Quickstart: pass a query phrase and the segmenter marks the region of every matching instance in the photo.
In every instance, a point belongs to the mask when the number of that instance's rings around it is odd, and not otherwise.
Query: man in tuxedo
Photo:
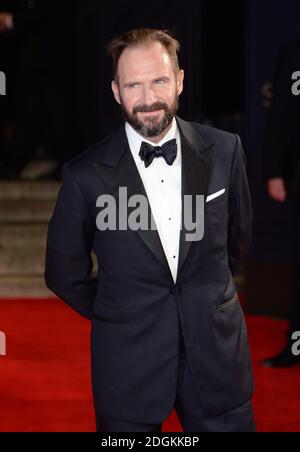
[[[92,374],[97,430],[101,432],[134,431],[152,432],[161,431],[162,423],[175,408],[184,431],[222,432],[255,431],[251,401],[253,390],[252,371],[245,321],[233,280],[233,276],[238,262],[248,250],[251,234],[252,210],[245,168],[245,156],[238,136],[199,124],[186,122],[177,116],[178,100],[183,88],[184,72],[179,68],[178,57],[179,43],[167,32],[151,29],[139,29],[128,32],[112,41],[108,49],[114,63],[113,93],[123,112],[125,123],[120,129],[65,165],[63,171],[63,183],[49,227],[45,275],[47,286],[79,313],[91,321]],[[125,189],[129,200],[126,206],[128,223],[139,198],[146,199],[155,227],[124,227],[124,214],[114,222],[107,207],[112,198],[119,209],[125,204],[121,188]],[[196,213],[196,227],[204,220],[204,235],[188,234],[191,229],[185,220],[186,204],[197,206],[197,199],[204,199],[204,218],[193,208],[193,219]],[[97,278],[92,277],[91,250],[96,254],[99,264]],[[103,224],[105,214],[108,228]]]
[[[289,325],[286,343],[283,349],[277,355],[264,360],[264,365],[268,367],[286,367],[300,364],[300,356],[295,356],[292,352],[294,342],[293,334],[300,331],[300,263],[299,259],[300,251],[300,137],[299,127],[300,107],[300,91],[299,87],[300,67],[300,38],[288,42],[283,46],[273,81],[273,99],[267,117],[265,140],[265,176],[268,193],[271,198],[277,202],[283,203],[288,201],[291,207],[292,225],[291,235],[292,259],[293,272],[292,279],[292,288],[289,301]]]

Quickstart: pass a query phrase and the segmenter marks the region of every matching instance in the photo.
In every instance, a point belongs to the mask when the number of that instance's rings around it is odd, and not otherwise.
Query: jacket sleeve
[[[236,134],[236,141],[232,167],[230,188],[229,191],[229,213],[228,236],[228,257],[230,269],[233,275],[237,268],[239,261],[244,258],[249,250],[251,242],[253,214],[252,205],[247,176],[246,169],[246,156],[242,147],[240,138]]]
[[[93,263],[91,253],[93,244],[95,227],[92,220],[92,217],[85,200],[67,164],[63,166],[63,181],[52,217],[49,224],[47,241],[45,265],[45,280],[48,288],[80,314],[85,317],[91,319],[93,315],[93,305],[97,289],[97,278],[92,276]]]

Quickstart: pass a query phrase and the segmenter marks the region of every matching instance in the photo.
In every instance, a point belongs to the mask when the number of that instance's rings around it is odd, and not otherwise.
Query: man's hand
[[[11,30],[14,26],[13,22],[13,18],[12,14],[8,13],[0,13],[0,33],[3,33]]]
[[[287,194],[283,178],[273,178],[275,179],[270,179],[268,182],[268,192],[270,197],[274,200],[281,203],[285,202],[287,198]]]

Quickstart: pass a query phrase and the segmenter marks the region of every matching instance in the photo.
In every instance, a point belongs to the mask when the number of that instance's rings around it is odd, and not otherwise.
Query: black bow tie
[[[172,165],[177,155],[177,146],[176,139],[171,139],[173,140],[168,141],[161,146],[153,146],[148,143],[143,141],[141,144],[141,147],[139,153],[141,160],[143,160],[146,168],[151,164],[154,158],[162,156],[165,160],[168,165]]]

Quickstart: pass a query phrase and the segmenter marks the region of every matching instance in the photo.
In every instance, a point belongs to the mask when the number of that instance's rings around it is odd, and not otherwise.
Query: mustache
[[[160,102],[158,102],[151,105],[152,106],[143,105],[139,105],[134,108],[132,113],[135,115],[136,113],[141,112],[151,112],[162,109],[165,111],[168,111],[168,107],[167,104]]]

